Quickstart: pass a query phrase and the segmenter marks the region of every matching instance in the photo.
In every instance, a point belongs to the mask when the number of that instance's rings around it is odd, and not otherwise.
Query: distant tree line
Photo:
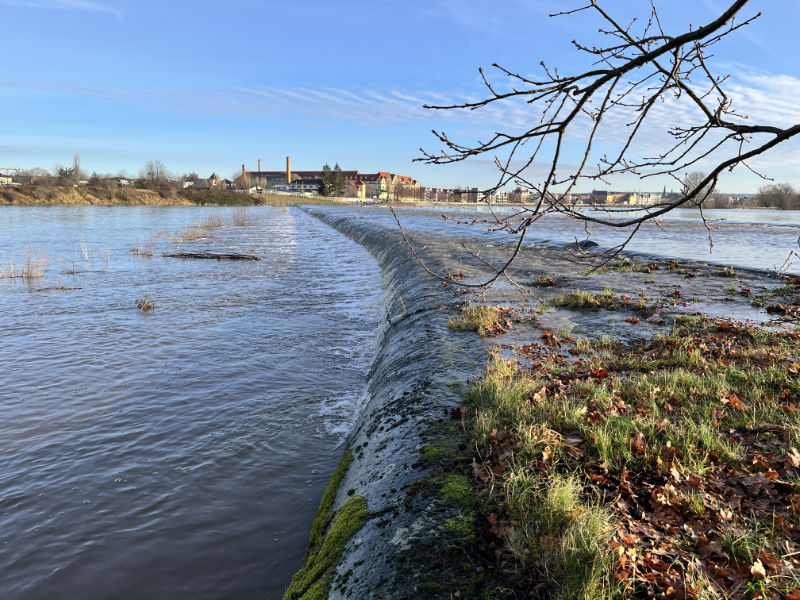
[[[800,193],[797,188],[787,183],[780,183],[761,187],[756,195],[753,199],[753,203],[755,207],[774,208],[784,210],[800,210]]]
[[[693,203],[696,206],[701,205],[705,208],[770,208],[782,210],[800,210],[800,190],[787,183],[780,183],[762,186],[755,196],[742,203],[716,192],[716,190],[708,184],[695,195]],[[687,173],[682,182],[682,195],[689,195],[706,179],[706,175],[701,172]]]
[[[135,198],[137,189],[157,192],[162,198],[167,199],[180,195],[188,196],[188,190],[184,190],[184,182],[197,181],[198,177],[195,173],[181,175],[170,173],[161,161],[155,160],[147,161],[134,178],[123,173],[88,173],[82,169],[79,155],[75,153],[71,166],[57,165],[51,170],[38,168],[16,173],[13,178],[18,187],[0,186],[0,202],[15,202],[26,196],[36,198],[40,201],[49,202],[59,201],[59,198],[73,188],[78,188],[103,201],[117,200],[125,202]],[[234,203],[235,198],[226,197],[214,199],[213,203]],[[206,201],[198,194],[192,194],[190,201],[197,202]]]

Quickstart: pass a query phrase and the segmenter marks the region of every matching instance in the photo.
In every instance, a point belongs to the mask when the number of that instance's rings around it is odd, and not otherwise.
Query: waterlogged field
[[[302,565],[309,529],[321,495],[357,409],[381,319],[380,269],[364,249],[297,209],[260,208],[240,209],[76,207],[7,207],[0,210],[0,314],[2,325],[0,388],[0,573],[3,598],[280,598],[293,572]],[[162,257],[163,252],[248,253],[260,261],[186,260]]]
[[[712,244],[709,243],[709,233],[696,210],[676,210],[657,223],[652,222],[644,225],[627,247],[632,252],[760,269],[780,269],[790,273],[800,273],[800,259],[790,253],[800,251],[800,211],[715,209],[704,211],[710,231]],[[442,212],[454,219],[466,221],[492,218],[487,206],[470,206],[402,208],[396,210],[404,227],[417,228],[449,235],[476,239],[484,243],[498,241],[511,241],[512,237],[502,232],[488,232],[486,224],[464,225],[441,219]],[[588,238],[582,223],[560,216],[547,216],[529,229],[527,239],[530,243],[563,245]],[[598,243],[601,249],[610,248],[625,241],[630,231],[590,224],[588,239]],[[507,206],[492,207],[501,218],[517,209]],[[391,215],[376,213],[375,218],[389,226],[395,222]],[[615,215],[610,212],[609,217],[614,220]]]

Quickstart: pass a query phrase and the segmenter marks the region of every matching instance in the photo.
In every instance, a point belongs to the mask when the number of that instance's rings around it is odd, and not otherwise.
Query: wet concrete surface
[[[409,553],[411,548],[434,547],[443,534],[443,522],[455,512],[432,497],[409,503],[410,490],[431,474],[429,467],[420,466],[420,450],[428,441],[432,426],[461,404],[462,389],[452,382],[468,382],[480,376],[491,348],[516,346],[540,340],[544,331],[576,337],[630,339],[648,337],[670,328],[675,315],[696,313],[761,323],[769,318],[762,308],[752,306],[753,298],[782,284],[780,278],[765,272],[749,271],[733,272],[711,265],[683,261],[676,263],[650,257],[628,257],[632,264],[658,263],[651,273],[623,272],[629,265],[591,272],[576,251],[564,247],[531,245],[523,248],[508,275],[489,290],[467,291],[455,284],[445,284],[429,275],[407,248],[398,229],[333,208],[312,208],[308,212],[366,247],[378,259],[387,296],[387,324],[370,374],[369,399],[347,444],[355,458],[340,488],[334,509],[340,507],[352,494],[366,497],[371,518],[349,542],[339,563],[329,597],[337,599],[419,597],[420,587],[431,574],[430,555]],[[463,275],[463,283],[484,280],[508,256],[512,245],[493,242],[470,248],[459,239],[419,230],[405,231],[419,256],[432,271]],[[530,318],[500,337],[482,338],[472,332],[453,332],[445,324],[466,302],[513,305]],[[629,303],[615,310],[543,309],[542,300],[574,290],[628,296]],[[556,284],[548,287],[528,284],[553,276]],[[637,306],[641,296],[645,308]]]

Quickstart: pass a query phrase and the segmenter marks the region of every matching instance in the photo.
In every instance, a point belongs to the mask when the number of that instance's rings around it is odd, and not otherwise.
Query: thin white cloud
[[[762,51],[770,55],[774,58],[782,59],[786,58],[776,52],[772,46],[760,36],[754,34],[748,26],[738,31],[738,35],[740,35]],[[701,0],[703,5],[712,15],[717,16],[721,14],[727,6],[723,7],[717,0]],[[754,16],[757,12],[743,12],[737,17],[737,22],[741,22]]]
[[[97,2],[86,0],[2,0],[3,5],[36,9],[70,11],[91,12],[111,14],[121,21],[122,19],[122,13],[119,9]]]
[[[52,82],[0,80],[1,87],[80,95],[137,105],[156,110],[185,112],[193,114],[234,114],[289,119],[294,115],[347,121],[355,126],[378,127],[408,123],[425,123],[453,134],[467,142],[478,138],[486,140],[494,131],[521,133],[537,123],[539,116],[531,106],[519,101],[492,104],[475,111],[422,109],[423,104],[443,104],[478,99],[460,93],[449,95],[436,90],[378,89],[367,86],[346,89],[331,87],[318,88],[242,86],[203,91],[178,88],[133,86],[109,87]],[[800,78],[749,71],[737,71],[726,87],[737,111],[751,116],[751,121],[784,127],[800,122],[800,112],[792,100],[800,95]],[[669,139],[666,131],[677,125],[687,125],[697,121],[697,111],[686,97],[679,99],[668,97],[655,107],[640,135],[642,142],[636,151],[646,156],[664,148]],[[627,137],[632,111],[606,114],[598,141],[610,147]],[[588,133],[588,121],[576,128],[570,140],[581,142]]]

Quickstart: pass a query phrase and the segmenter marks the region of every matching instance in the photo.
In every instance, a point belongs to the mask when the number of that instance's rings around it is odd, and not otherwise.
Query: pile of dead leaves
[[[497,567],[533,578],[530,589],[539,589],[535,579],[543,573],[537,557],[559,532],[541,531],[525,553],[520,551],[519,531],[533,528],[520,521],[529,511],[513,498],[498,496],[511,472],[531,474],[532,480],[545,491],[549,481],[568,475],[579,479],[586,507],[601,504],[610,514],[612,560],[604,589],[586,597],[800,599],[800,332],[768,332],[732,321],[688,319],[678,323],[672,334],[626,346],[606,341],[585,351],[558,350],[574,341],[548,336],[519,350],[525,362],[509,367],[508,388],[520,395],[514,410],[491,405],[476,392],[468,409],[475,418],[475,482],[492,499],[485,514],[480,548],[497,560]],[[490,431],[479,431],[489,413],[494,421]]]

